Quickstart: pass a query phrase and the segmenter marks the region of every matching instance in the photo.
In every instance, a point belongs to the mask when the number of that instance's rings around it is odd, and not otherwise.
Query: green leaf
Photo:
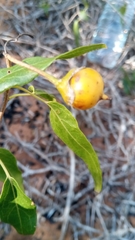
[[[0,160],[7,170],[11,177],[13,177],[18,183],[22,190],[24,189],[23,186],[23,182],[21,174],[21,171],[18,169],[16,160],[12,153],[9,151],[3,148],[0,148]],[[0,165],[0,181],[4,182],[6,178],[6,175],[1,165],[1,162]]]
[[[122,70],[122,71],[124,75],[123,79],[122,80],[124,93],[128,95],[130,95],[134,94],[135,90],[135,71],[132,71],[128,72],[123,69]]]
[[[50,5],[48,4],[50,3],[45,3],[44,1],[40,3],[40,8],[42,8],[43,9],[45,14],[48,16],[49,12]]]
[[[18,85],[19,86],[23,86],[28,83],[32,81],[38,74],[21,66],[16,65],[12,67],[7,69],[8,68],[2,69],[0,71],[0,93],[5,91]],[[54,62],[55,60],[60,59],[67,59],[79,56],[88,52],[91,51],[103,48],[107,47],[106,46],[105,44],[92,44],[94,45],[84,46],[80,47],[72,50],[68,52],[64,53],[52,58],[48,58],[38,57],[28,58],[23,61],[39,69],[44,70]]]
[[[104,44],[100,43],[98,44],[94,44],[86,46],[82,46],[74,49],[68,52],[61,54],[56,57],[56,59],[67,59],[77,57],[82,55],[88,52],[101,49],[103,48],[107,48],[108,47]]]
[[[35,95],[39,96],[44,99],[48,101],[56,101],[55,97],[51,94],[49,94],[45,91],[39,89],[35,89],[34,92]]]
[[[90,8],[90,5],[89,0],[82,0],[83,6],[84,4],[85,9]]]
[[[32,93],[37,96],[40,96],[41,98],[46,100],[47,101],[56,101],[55,97],[51,94],[49,94],[44,90],[38,89],[34,89],[36,88],[32,85],[31,84],[28,88],[28,90]]]
[[[127,6],[126,2],[119,10],[120,13],[123,17],[125,15],[127,7]]]
[[[73,24],[73,32],[75,40],[75,43],[78,48],[79,45],[79,41],[80,37],[79,30],[79,23],[78,19],[74,21]]]
[[[23,192],[14,178],[7,178],[4,183],[0,200],[0,219],[4,222],[8,223],[15,227],[15,228],[18,232],[19,233],[25,235],[33,234],[35,232],[36,226],[36,208],[34,204]]]
[[[0,72],[0,92],[2,92],[8,89],[15,87],[16,85],[21,86],[22,86],[32,81],[38,74],[21,66],[16,65],[12,67],[7,69],[1,69]],[[33,66],[42,70],[44,70],[49,66],[50,66],[55,59],[56,58],[48,58],[39,57],[35,57],[31,58],[28,58],[23,61]]]
[[[81,158],[82,158],[88,167],[93,177],[95,184],[95,190],[100,193],[102,186],[102,175],[100,167],[98,160],[98,158],[93,148],[85,136],[81,131],[78,126],[78,124],[76,120],[68,109],[62,105],[56,102],[49,102],[48,105],[51,109],[50,114],[50,119],[51,125],[54,131],[59,138],[71,149]]]
[[[33,234],[35,230],[36,224],[36,208],[34,204],[25,194],[23,189],[21,173],[17,166],[15,157],[7,150],[2,148],[0,148],[0,180],[4,181],[4,182],[0,199],[0,219],[5,222],[10,224],[13,225],[20,234]]]
[[[123,17],[124,17],[124,16],[126,12],[127,6],[126,2],[124,5],[119,8],[121,9],[118,9],[118,11],[122,16]],[[121,16],[120,15],[120,19],[123,29],[125,25],[124,24],[124,20],[125,19],[121,18]],[[124,32],[124,29],[123,30]]]

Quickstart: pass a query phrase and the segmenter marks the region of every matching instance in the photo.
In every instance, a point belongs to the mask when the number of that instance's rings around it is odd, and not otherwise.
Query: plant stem
[[[47,104],[47,101],[44,100],[36,95],[34,94],[36,93],[33,93],[24,88],[19,86],[15,86],[14,88],[16,88],[26,93],[27,95],[32,96],[38,100],[42,101],[43,103]]]
[[[10,179],[11,178],[5,166],[1,160],[0,158],[0,165],[4,171],[8,179]]]
[[[9,97],[9,101],[10,100],[17,97],[24,96],[30,96],[30,94],[28,93],[21,93],[17,94],[14,94]]]
[[[4,95],[2,105],[0,111],[0,122],[4,114],[8,100],[9,100],[9,90],[8,90],[4,92]],[[12,62],[8,59],[6,57],[6,62],[7,68],[11,67],[12,66]]]
[[[6,53],[4,53],[5,58],[12,62],[13,63],[17,64],[18,65],[28,69],[35,72],[50,82],[56,86],[57,86],[57,85],[59,81],[60,80],[56,78],[48,73],[36,68],[33,66],[21,61],[16,59],[12,56]]]

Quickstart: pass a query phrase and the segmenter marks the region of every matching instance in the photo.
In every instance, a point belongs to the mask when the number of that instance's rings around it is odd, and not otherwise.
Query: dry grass
[[[39,223],[46,220],[59,224],[60,229],[58,236],[46,237],[45,235],[31,239],[46,240],[51,239],[64,240],[66,233],[69,233],[69,239],[78,240],[85,240],[89,239],[94,240],[131,240],[135,239],[135,146],[135,102],[134,97],[125,95],[121,86],[123,76],[120,70],[120,66],[122,66],[127,58],[131,58],[125,65],[129,70],[134,64],[134,58],[132,58],[134,52],[133,45],[134,30],[133,26],[128,41],[128,48],[126,47],[117,67],[112,70],[107,70],[94,65],[93,67],[100,71],[104,78],[105,84],[105,90],[112,98],[112,103],[101,103],[91,110],[85,111],[74,111],[73,113],[77,118],[81,128],[93,145],[98,154],[103,172],[103,189],[101,193],[96,195],[93,190],[93,181],[84,163],[71,152],[62,143],[53,133],[50,127],[48,116],[49,111],[47,107],[30,98],[15,100],[9,103],[4,117],[0,126],[1,132],[0,141],[0,145],[11,150],[19,161],[18,164],[23,173],[25,187],[29,196],[32,197],[37,205]],[[66,0],[62,1],[48,0],[49,5],[48,14],[45,15],[44,10],[40,7],[39,1],[29,1],[19,0],[17,1],[1,1],[0,6],[0,26],[1,44],[0,48],[2,51],[4,41],[11,36],[16,36],[21,33],[28,32],[34,35],[34,40],[29,41],[25,36],[20,44],[10,44],[9,51],[19,58],[23,58],[37,56],[50,57],[76,47],[72,31],[72,24],[78,12],[80,1]],[[95,0],[96,1],[89,0],[90,7],[88,11],[89,21],[80,24],[81,45],[89,44],[97,22],[98,17],[102,9],[102,5],[101,1]],[[67,72],[70,67],[88,65],[85,56],[83,57],[66,61],[59,61],[52,65],[48,70],[58,77],[62,76]],[[39,77],[34,83],[38,87],[43,88],[54,94],[59,98],[58,94],[52,86]],[[2,233],[7,233],[8,229],[7,225],[0,225]],[[1,66],[4,67],[4,60],[1,55]]]

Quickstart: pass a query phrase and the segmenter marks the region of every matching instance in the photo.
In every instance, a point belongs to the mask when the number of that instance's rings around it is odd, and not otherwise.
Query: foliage
[[[80,47],[68,52],[64,53],[52,58],[48,58],[36,57],[26,59],[22,62],[18,62],[19,65],[14,65],[13,67],[2,69],[0,71],[0,92],[5,94],[9,90],[12,88],[17,88],[24,92],[23,93],[15,94],[8,97],[8,100],[18,96],[27,95],[32,96],[48,105],[50,109],[50,122],[52,127],[54,131],[60,139],[80,157],[87,165],[89,170],[93,177],[95,184],[95,190],[100,193],[102,186],[102,175],[97,155],[94,150],[90,143],[85,136],[81,131],[76,120],[68,109],[57,101],[55,97],[43,90],[35,89],[34,86],[31,86],[27,89],[22,87],[33,80],[39,73],[35,70],[31,70],[30,66],[34,66],[38,70],[44,70],[54,62],[58,59],[66,59],[76,57],[93,50],[95,50],[106,47],[104,44],[95,44],[95,45]],[[36,207],[32,200],[26,196],[23,188],[22,179],[21,173],[17,166],[16,160],[14,156],[8,150],[1,148],[0,151],[0,179],[3,183],[2,191],[0,197],[0,216],[1,220],[14,226],[20,234],[33,234],[35,230],[36,226]],[[48,76],[47,80],[52,81],[53,85],[57,84],[58,79],[56,79],[51,76],[45,75]],[[29,65],[22,66],[23,62],[24,63]],[[5,57],[9,60],[7,55],[5,53]],[[15,59],[11,60],[16,63]]]
[[[8,150],[1,148],[0,151],[0,176],[3,176],[2,179],[4,182],[2,189],[2,192],[0,198],[0,217],[2,221],[12,224],[20,234],[33,234],[35,230],[36,226],[36,207],[34,203],[25,195],[22,184],[22,180],[21,173],[17,167],[16,159],[15,158]]]
[[[122,81],[123,83],[123,89],[126,95],[132,95],[135,91],[135,71],[132,71],[128,72],[124,70],[123,71],[124,76]]]
[[[80,44],[80,22],[85,21],[87,21],[88,20],[87,11],[89,5],[88,4],[86,1],[83,1],[84,8],[82,9],[84,10],[80,10],[79,8],[78,14],[76,18],[73,22],[73,32],[76,46],[78,47]]]
[[[44,12],[46,16],[48,16],[50,7],[49,1],[41,0],[39,1],[38,2],[39,6],[42,10],[43,9]]]

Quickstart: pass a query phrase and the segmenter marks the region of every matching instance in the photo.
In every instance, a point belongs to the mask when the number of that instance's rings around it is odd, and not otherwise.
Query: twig
[[[3,102],[0,110],[0,122],[4,114],[8,100],[9,94],[9,90],[5,91],[7,92],[4,92]],[[12,66],[12,62],[8,59],[6,57],[6,62],[7,68],[10,68]]]
[[[5,57],[5,58],[14,63],[25,68],[35,72],[46,79],[52,83],[56,86],[57,85],[58,79],[54,77],[46,72],[43,71],[37,68],[36,68],[33,66],[19,60],[18,60],[12,56],[4,52],[3,54]]]
[[[75,158],[74,153],[70,150],[69,149],[70,159],[70,173],[69,188],[67,196],[66,205],[64,211],[63,217],[64,221],[62,226],[61,235],[59,239],[60,240],[64,240],[65,235],[67,230],[69,220],[69,216],[71,205],[73,199],[74,191],[75,174]]]

